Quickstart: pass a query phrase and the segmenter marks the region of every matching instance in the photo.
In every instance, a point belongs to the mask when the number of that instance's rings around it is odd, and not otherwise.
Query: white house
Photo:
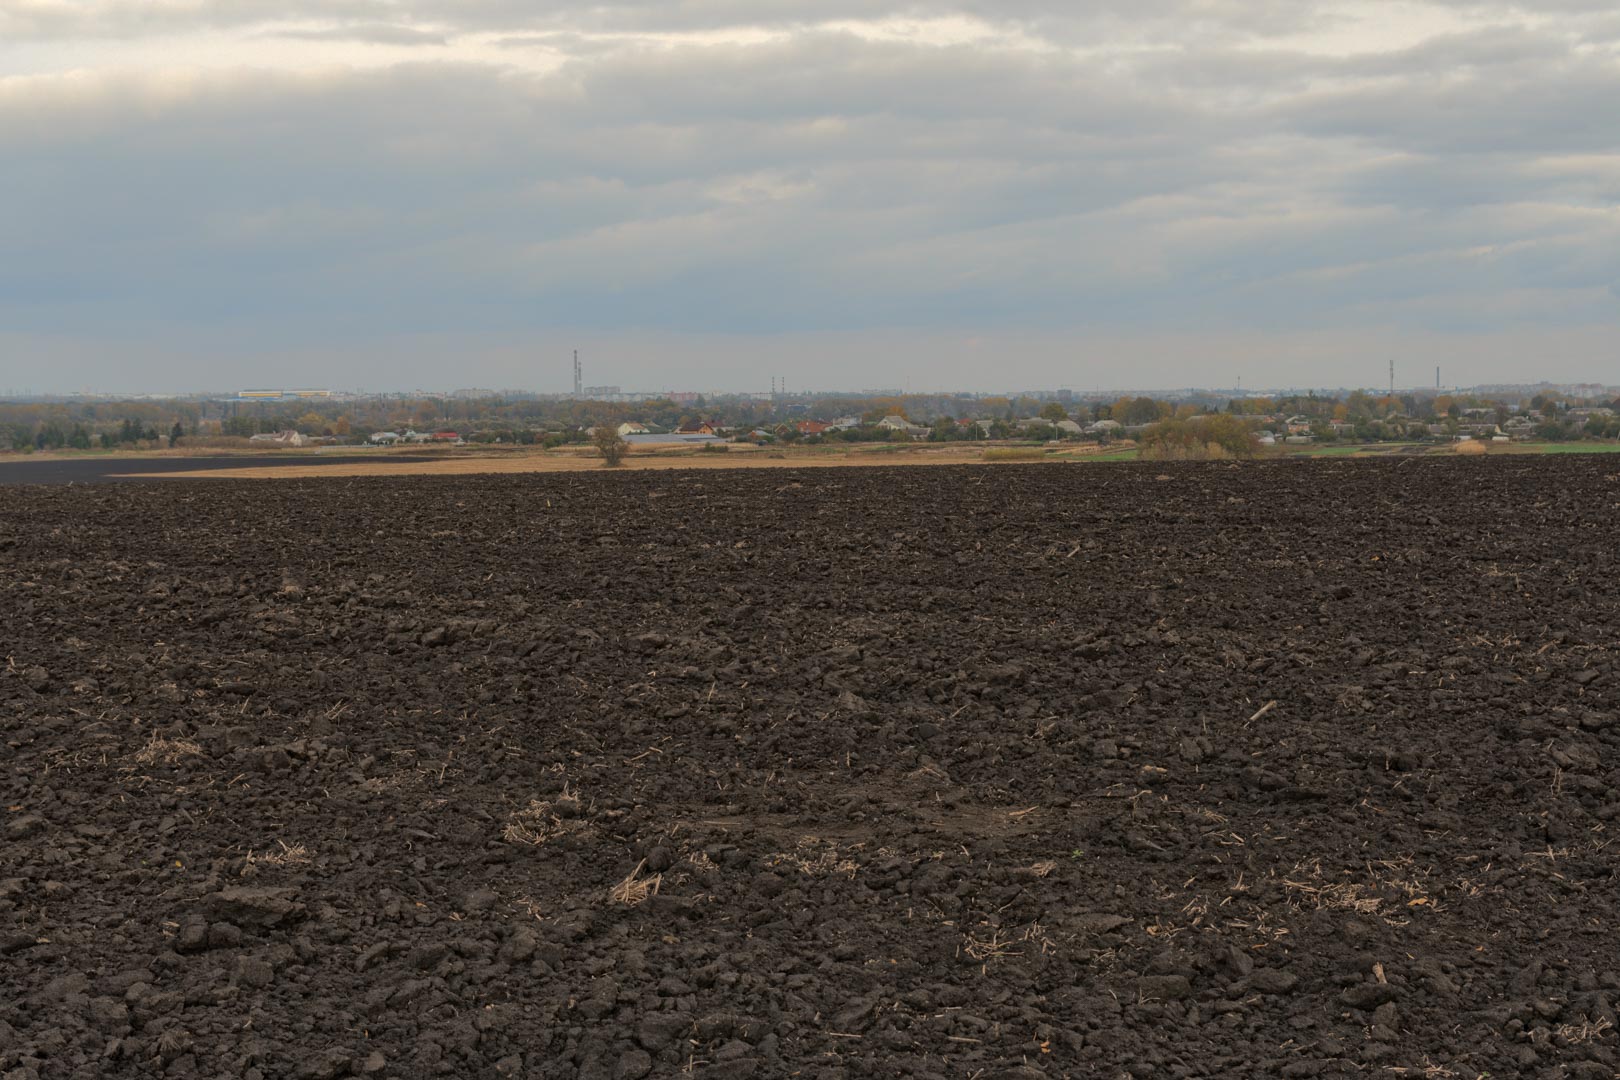
[[[890,415],[885,417],[879,422],[879,426],[889,430],[908,434],[915,438],[928,435],[931,430],[927,427],[911,423],[907,418],[899,415]]]
[[[307,441],[303,435],[295,430],[285,430],[272,433],[266,433],[256,434],[250,437],[250,442],[262,444],[271,444],[280,446],[303,447]]]

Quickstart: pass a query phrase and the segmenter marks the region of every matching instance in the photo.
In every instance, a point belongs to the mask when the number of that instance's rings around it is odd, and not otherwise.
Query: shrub
[[[1258,439],[1248,422],[1230,414],[1216,414],[1185,419],[1164,420],[1149,426],[1139,440],[1142,458],[1152,460],[1201,460],[1255,457],[1261,448]]]
[[[605,467],[618,467],[629,449],[629,445],[618,432],[616,427],[606,423],[598,423],[595,428],[592,437],[593,445],[603,455]]]

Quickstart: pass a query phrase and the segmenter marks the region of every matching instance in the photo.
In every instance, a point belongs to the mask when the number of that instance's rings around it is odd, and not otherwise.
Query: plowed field
[[[1305,1076],[1620,1076],[1614,1003],[1620,992],[1620,714],[1620,473],[1601,457],[1155,466],[721,471],[6,488],[0,506],[0,1076],[725,1078]]]

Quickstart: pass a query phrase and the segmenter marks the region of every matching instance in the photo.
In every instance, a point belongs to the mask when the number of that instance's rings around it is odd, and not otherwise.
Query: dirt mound
[[[1615,515],[1620,478],[1601,458],[1498,458],[1346,462],[668,473],[16,489],[0,524],[5,789],[0,834],[0,1076],[512,1077],[1609,1076],[1617,1073],[1614,822],[1620,811]]]

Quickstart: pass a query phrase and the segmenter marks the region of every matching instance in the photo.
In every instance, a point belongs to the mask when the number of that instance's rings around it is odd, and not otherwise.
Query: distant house
[[[620,436],[648,434],[650,430],[646,425],[639,422],[631,421],[620,424],[617,429]]]
[[[1067,432],[1081,433],[1085,429],[1071,420],[1054,422],[1044,417],[1034,416],[1013,421],[1011,426],[1019,431],[1027,431],[1032,428],[1041,427],[1050,427],[1061,434]]]
[[[454,431],[441,431],[432,433],[428,438],[428,441],[438,443],[462,444],[463,440],[460,434]]]
[[[679,425],[674,434],[683,435],[696,435],[713,436],[718,434],[718,430],[715,425],[707,421],[698,421]]]
[[[826,422],[818,420],[799,420],[792,426],[802,436],[821,435],[832,429],[832,425]]]
[[[1111,435],[1119,432],[1123,426],[1120,422],[1110,419],[1105,419],[1094,422],[1085,428],[1085,433],[1092,435]]]
[[[1065,419],[1057,422],[1054,426],[1061,435],[1067,437],[1078,437],[1084,433],[1084,429],[1076,422],[1070,419]]]
[[[295,430],[285,430],[272,433],[262,433],[251,436],[249,441],[253,443],[281,446],[300,447],[304,446],[307,440],[303,435]]]
[[[829,426],[829,430],[849,430],[861,426],[861,421],[859,417],[851,416],[846,416],[835,419]]]
[[[391,431],[383,431],[374,433],[370,436],[368,441],[374,444],[383,445],[391,445],[399,441],[401,437],[399,433]]]
[[[931,429],[925,426],[914,424],[904,417],[896,414],[886,416],[879,422],[879,426],[885,429],[909,435],[914,438],[927,436]]]
[[[1614,415],[1614,410],[1606,407],[1580,407],[1569,409],[1565,414],[1565,419],[1573,424],[1584,425],[1594,418],[1606,420]]]
[[[1289,416],[1285,422],[1287,432],[1291,435],[1302,435],[1310,433],[1312,426],[1311,417],[1302,415]]]

